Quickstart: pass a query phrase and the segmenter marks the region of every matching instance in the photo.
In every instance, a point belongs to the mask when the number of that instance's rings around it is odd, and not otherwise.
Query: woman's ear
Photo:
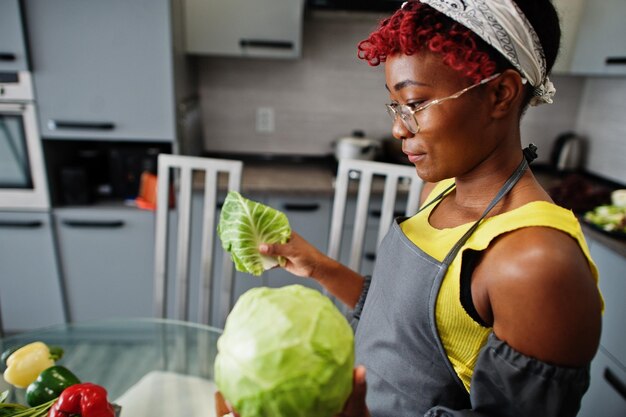
[[[521,107],[526,91],[526,85],[524,80],[518,72],[511,69],[507,69],[491,83],[493,94],[492,118],[500,119],[513,113],[517,118],[519,116]]]

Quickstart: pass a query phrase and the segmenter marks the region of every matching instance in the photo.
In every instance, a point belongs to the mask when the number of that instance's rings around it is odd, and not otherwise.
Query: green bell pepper
[[[45,403],[56,398],[68,387],[80,383],[80,381],[73,373],[63,366],[53,366],[46,369],[40,373],[36,380],[29,385],[26,390],[26,402],[32,407]]]

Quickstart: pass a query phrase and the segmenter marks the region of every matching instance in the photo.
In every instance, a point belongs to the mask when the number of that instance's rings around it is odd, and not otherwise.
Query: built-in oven
[[[0,209],[50,209],[50,202],[46,178],[44,161],[35,112],[36,112],[31,75],[26,71],[17,72],[0,72]]]

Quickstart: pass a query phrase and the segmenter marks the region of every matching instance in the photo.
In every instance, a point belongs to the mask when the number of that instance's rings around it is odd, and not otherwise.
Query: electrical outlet
[[[256,113],[256,133],[273,133],[275,130],[274,107],[258,107]]]

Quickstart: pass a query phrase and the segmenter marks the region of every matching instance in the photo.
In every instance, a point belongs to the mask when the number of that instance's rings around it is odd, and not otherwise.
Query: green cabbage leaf
[[[261,255],[258,250],[259,243],[286,243],[291,235],[291,229],[287,218],[285,214],[273,208],[245,198],[239,193],[235,191],[230,191],[227,196],[223,205],[217,230],[224,250],[230,253],[237,270],[259,276],[266,270],[278,265],[284,265],[284,258]]]
[[[341,411],[352,389],[354,358],[354,335],[351,327],[345,318],[328,298],[316,290],[299,285],[291,285],[280,288],[257,287],[246,292],[238,300],[227,319],[224,330],[217,343],[218,351],[215,362],[215,381],[219,390],[241,417],[332,417]]]

